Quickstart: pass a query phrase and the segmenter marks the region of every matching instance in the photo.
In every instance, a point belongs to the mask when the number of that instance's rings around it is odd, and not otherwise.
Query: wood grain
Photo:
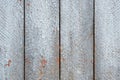
[[[28,80],[59,80],[59,0],[26,0],[25,5],[26,3],[26,34],[25,32],[26,40],[26,47],[25,64],[25,79]]]
[[[95,21],[96,27],[95,25],[96,30],[95,35],[96,33],[96,80],[120,80],[120,14],[119,16],[120,12],[120,0],[96,0],[95,4],[96,10],[95,9],[96,15],[95,14],[96,18]]]
[[[11,0],[0,0],[0,80],[24,80],[23,74],[24,72],[24,57],[23,50],[24,52],[23,45],[23,39],[24,41],[23,34],[23,30],[24,32],[23,27],[23,1]]]
[[[61,80],[93,80],[93,0],[61,0]]]

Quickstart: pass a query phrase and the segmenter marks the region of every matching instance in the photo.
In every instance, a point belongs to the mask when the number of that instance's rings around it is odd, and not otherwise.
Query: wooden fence
[[[0,80],[120,80],[120,0],[0,0]]]

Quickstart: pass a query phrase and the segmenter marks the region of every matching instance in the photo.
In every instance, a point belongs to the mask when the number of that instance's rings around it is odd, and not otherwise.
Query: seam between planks
[[[24,13],[23,11],[24,19],[23,17],[24,21],[23,19],[24,23],[24,80],[25,80],[25,0],[23,2],[23,9]]]
[[[61,0],[59,0],[59,80],[61,80]]]
[[[93,80],[97,80],[95,78],[95,0],[93,0]]]

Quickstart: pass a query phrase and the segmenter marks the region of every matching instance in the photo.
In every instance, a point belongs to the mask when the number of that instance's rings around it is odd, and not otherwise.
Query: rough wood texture
[[[24,71],[24,58],[23,49],[24,51],[23,46],[23,39],[24,41],[23,36],[23,1],[15,0],[0,0],[0,80],[25,80],[23,79],[24,73],[23,75]]]
[[[120,80],[120,0],[96,0],[96,16],[95,14],[96,18],[96,80]]]
[[[93,1],[91,0],[61,0],[61,80],[93,80]]]
[[[28,80],[59,80],[59,0],[26,0],[26,34],[25,33],[26,39],[26,48],[25,65],[25,79]]]

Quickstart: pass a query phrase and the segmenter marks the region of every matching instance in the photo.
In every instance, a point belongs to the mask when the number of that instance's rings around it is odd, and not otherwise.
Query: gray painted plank
[[[91,0],[61,0],[61,80],[93,80],[93,1]]]
[[[95,5],[96,9],[96,27],[95,25],[96,29],[96,80],[120,80],[120,0],[96,0],[96,7]]]
[[[28,80],[59,80],[59,0],[26,0],[25,4],[26,4],[26,39],[26,46],[25,65],[25,79]]]
[[[23,27],[23,1],[19,0],[0,0],[0,80],[24,80],[23,74],[24,72],[24,65],[23,67],[24,63],[23,44],[23,30],[24,32]]]

